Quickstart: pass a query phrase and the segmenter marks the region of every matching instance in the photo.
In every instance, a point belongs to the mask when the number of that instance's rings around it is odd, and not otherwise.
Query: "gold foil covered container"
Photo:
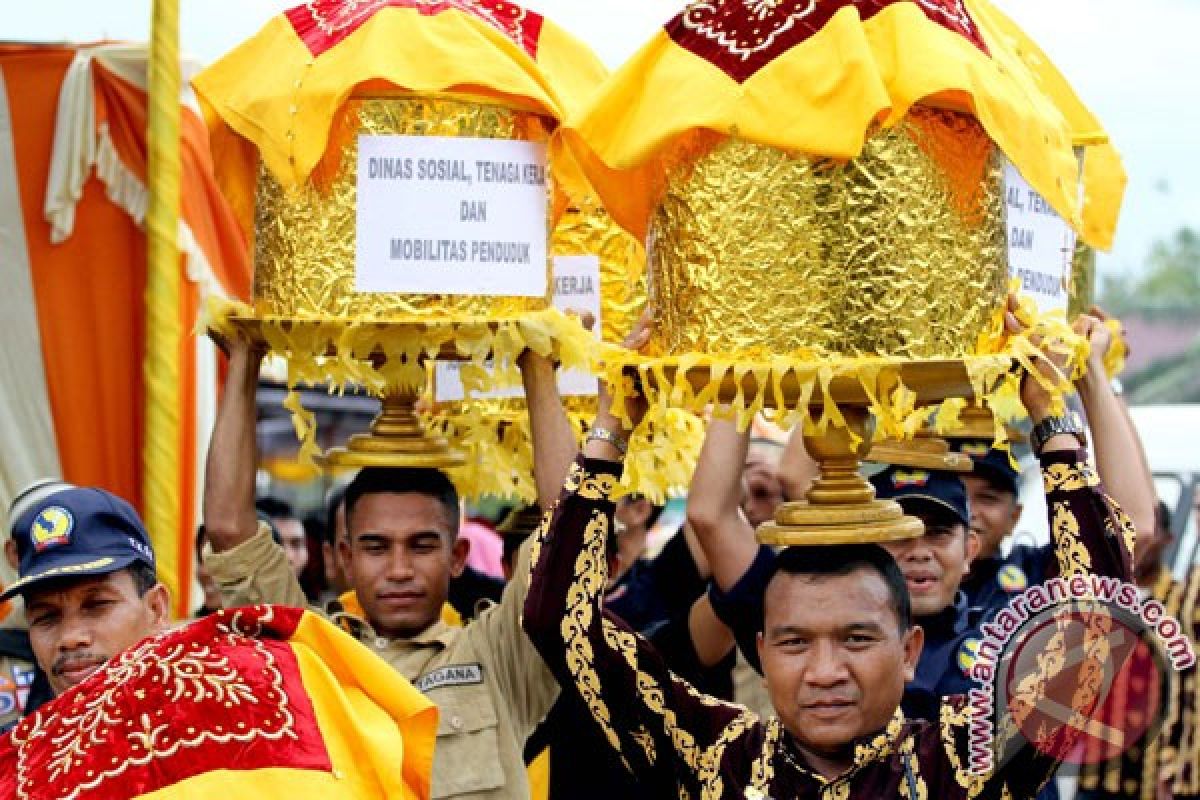
[[[662,353],[735,354],[760,361],[782,356],[808,360],[871,357],[894,359],[950,359],[969,356],[1003,298],[1007,275],[1002,156],[977,121],[960,113],[915,107],[901,124],[870,136],[860,156],[846,163],[797,155],[737,139],[701,133],[682,146],[668,169],[667,187],[651,223],[648,243],[651,292],[657,315],[656,337]]]
[[[429,427],[467,453],[465,463],[449,473],[463,497],[501,496],[534,502],[533,457],[527,408],[523,398],[473,399],[439,404],[429,418]],[[609,343],[623,342],[641,314],[648,298],[644,248],[632,237],[619,227],[597,201],[585,198],[566,209],[555,228],[550,247],[553,256],[595,255],[599,263],[602,338]],[[631,441],[622,488],[659,502],[686,489],[703,440],[703,425],[697,417],[684,410],[657,408]],[[597,410],[596,396],[567,396],[562,400],[581,444],[586,431]]]
[[[341,109],[332,129],[326,155],[303,186],[292,192],[285,191],[267,170],[260,166],[256,196],[254,259],[254,312],[267,317],[405,321],[511,317],[548,308],[547,297],[498,297],[356,292],[355,287],[356,207],[359,134],[489,138],[547,142],[554,121],[534,113],[462,97],[420,95],[392,92],[351,97]]]
[[[1076,243],[1073,259],[1068,308],[1068,319],[1073,320],[1080,314],[1088,313],[1095,303],[1096,283],[1096,250],[1079,238]]]
[[[555,226],[550,245],[552,256],[595,255],[599,258],[602,338],[606,342],[617,344],[624,340],[642,313],[647,300],[647,284],[645,252],[637,240],[618,226],[599,202],[589,198],[569,207]]]

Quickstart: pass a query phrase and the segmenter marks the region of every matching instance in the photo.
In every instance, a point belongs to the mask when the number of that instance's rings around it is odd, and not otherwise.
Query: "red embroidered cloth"
[[[455,10],[475,16],[503,33],[524,49],[529,56],[535,59],[544,18],[513,3],[502,0],[365,0],[313,0],[284,12],[285,16],[313,55],[318,56],[340,43],[364,24],[376,13],[387,8],[414,9],[423,15],[433,15]]]
[[[102,669],[25,720],[0,741],[0,797],[104,800],[142,795],[212,770],[279,767],[329,771],[332,767],[292,649],[288,643],[304,611],[264,606],[224,612],[144,641],[116,657]]]
[[[930,20],[966,38],[986,53],[988,49],[962,0],[710,0],[706,2],[693,2],[680,14],[667,24],[666,31],[678,45],[718,67],[736,81],[743,82],[790,49],[802,43],[822,29],[836,13],[846,7],[855,7],[864,22],[896,2],[915,2]]]

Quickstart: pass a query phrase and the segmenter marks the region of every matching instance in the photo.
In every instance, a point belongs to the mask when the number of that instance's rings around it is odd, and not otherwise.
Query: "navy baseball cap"
[[[47,582],[65,578],[110,574],[139,562],[155,568],[154,554],[145,528],[134,509],[125,501],[104,490],[62,485],[41,490],[33,503],[17,501],[11,531],[18,553],[18,579],[0,594],[0,601],[25,592]]]
[[[891,466],[870,478],[878,498],[895,500],[903,505],[913,501],[931,504],[947,511],[964,525],[969,525],[970,516],[965,486],[957,475],[948,472]]]
[[[1007,451],[994,448],[989,440],[961,440],[954,443],[958,451],[969,456],[973,462],[973,473],[987,480],[997,488],[1018,495],[1018,483],[1020,472],[1015,466]]]

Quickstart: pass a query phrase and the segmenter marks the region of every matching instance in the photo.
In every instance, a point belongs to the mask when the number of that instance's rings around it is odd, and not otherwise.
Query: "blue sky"
[[[1114,253],[1101,257],[1100,268],[1107,272],[1137,271],[1152,242],[1187,224],[1200,227],[1200,84],[1200,48],[1194,47],[1194,33],[1200,29],[1200,1],[1184,0],[992,0],[1021,24],[1052,58],[1102,120],[1125,159],[1131,179]],[[148,36],[150,0],[38,0],[34,2],[8,2],[2,36],[8,40],[87,41],[104,38],[143,40]],[[681,0],[605,0],[588,4],[578,0],[527,0],[524,4],[545,14],[592,45],[609,66],[619,65],[681,4]],[[202,62],[210,62],[257,30],[270,16],[300,0],[181,0],[183,49]]]

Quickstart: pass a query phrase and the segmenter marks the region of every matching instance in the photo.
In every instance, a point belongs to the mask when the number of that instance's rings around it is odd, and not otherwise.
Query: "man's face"
[[[986,478],[976,475],[963,475],[962,479],[968,495],[972,529],[978,535],[980,542],[979,557],[988,558],[997,556],[1004,541],[1015,529],[1021,516],[1022,508],[1014,494],[996,486]]]
[[[446,509],[434,497],[413,493],[366,494],[358,500],[347,519],[349,541],[342,551],[352,585],[369,621],[380,634],[396,637],[413,636],[426,629],[438,619],[448,594],[450,580],[463,572],[470,542],[456,537]]]
[[[752,450],[748,455],[743,474],[743,490],[742,509],[751,525],[755,527],[772,520],[776,509],[784,500],[782,483],[779,477],[776,461],[764,453]]]
[[[769,585],[765,600],[764,632],[759,635],[758,650],[772,703],[785,727],[801,746],[828,758],[842,756],[855,740],[875,733],[886,726],[900,702],[906,682],[913,679],[923,639],[919,627],[902,632],[884,577],[865,567],[842,576],[777,575]]]
[[[26,595],[26,607],[32,648],[39,665],[48,676],[53,691],[58,695],[84,680],[112,657],[146,637],[160,631],[167,622],[169,613],[169,599],[166,589],[160,583],[139,597],[132,575],[127,569],[101,576],[87,577],[51,584]]]
[[[918,516],[925,526],[925,534],[914,539],[883,544],[895,559],[905,577],[911,599],[914,617],[922,617],[939,613],[952,605],[960,584],[979,548],[978,537],[953,516],[922,504],[917,507],[902,502],[906,513]]]
[[[307,564],[308,560],[307,538],[303,524],[299,519],[288,517],[280,517],[271,519],[281,537],[282,545],[295,575],[299,576]]]

